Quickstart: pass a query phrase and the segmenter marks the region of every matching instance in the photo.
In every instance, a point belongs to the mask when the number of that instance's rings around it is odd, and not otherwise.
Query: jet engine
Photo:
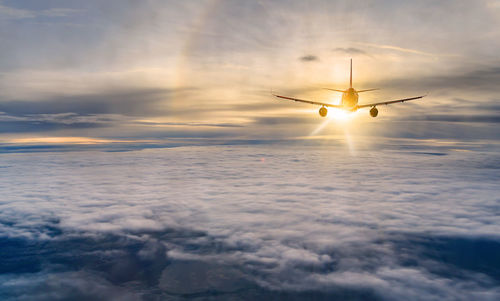
[[[371,117],[377,117],[378,113],[378,109],[376,107],[372,107],[374,108],[370,109],[370,113]]]
[[[319,115],[322,117],[326,117],[328,112],[328,111],[325,107],[321,107],[319,110]]]

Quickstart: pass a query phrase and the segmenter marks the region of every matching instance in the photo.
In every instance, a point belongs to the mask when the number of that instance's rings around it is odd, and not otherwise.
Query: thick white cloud
[[[38,273],[58,278],[57,270],[77,272],[83,268],[137,294],[130,282],[148,283],[147,293],[189,293],[190,285],[176,286],[172,279],[178,278],[193,282],[192,293],[218,290],[235,294],[255,286],[266,292],[285,292],[301,295],[311,291],[339,296],[349,290],[394,301],[403,298],[452,300],[463,298],[492,300],[500,296],[498,288],[498,261],[493,254],[500,247],[500,222],[498,218],[498,173],[500,159],[497,152],[485,151],[478,147],[459,152],[457,145],[437,146],[430,142],[417,146],[388,147],[384,152],[358,148],[355,156],[342,146],[294,146],[288,145],[188,147],[119,153],[96,152],[1,155],[1,172],[10,176],[0,178],[1,201],[0,206],[1,235],[8,246],[16,250],[16,240],[48,248],[45,260],[25,254],[19,255],[39,263]],[[4,260],[6,269],[15,274],[24,271],[14,254]],[[76,261],[61,260],[73,253]],[[3,284],[0,290],[7,292],[13,287]]]

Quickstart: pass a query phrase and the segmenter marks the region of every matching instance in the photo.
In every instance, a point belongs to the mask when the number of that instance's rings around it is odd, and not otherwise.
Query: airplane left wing
[[[387,105],[395,103],[404,102],[412,100],[420,99],[426,96],[427,95],[424,95],[420,96],[408,98],[395,100],[393,100],[382,102],[367,104],[358,105],[357,108],[372,107],[379,105]]]
[[[313,101],[308,100],[300,99],[289,97],[272,94],[276,97],[284,99],[292,100],[297,102],[301,102],[316,105],[321,105],[319,106],[338,108],[342,108],[342,106],[341,105],[337,105],[324,103]]]

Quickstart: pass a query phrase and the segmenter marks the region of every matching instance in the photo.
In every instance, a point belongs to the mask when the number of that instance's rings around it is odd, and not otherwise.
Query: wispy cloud
[[[15,20],[30,19],[38,17],[68,17],[78,13],[80,13],[84,10],[79,9],[65,8],[59,7],[55,7],[47,9],[38,10],[22,9],[9,6],[6,5],[0,1],[0,19]]]
[[[342,47],[338,47],[333,50],[334,52],[339,53],[353,55],[369,55],[367,52],[359,48],[349,47],[344,48]]]
[[[18,9],[6,6],[0,2],[0,18],[5,19],[20,19],[31,18],[35,17],[35,13],[31,11],[20,9]]]
[[[405,48],[397,46],[391,45],[384,45],[368,43],[359,43],[363,45],[376,48],[390,50],[406,53],[419,55],[432,57],[436,57],[439,55],[415,49]]]

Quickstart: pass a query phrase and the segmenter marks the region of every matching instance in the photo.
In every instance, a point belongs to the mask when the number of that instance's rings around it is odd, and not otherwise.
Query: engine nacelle
[[[326,117],[328,112],[328,111],[325,107],[321,107],[319,110],[319,115],[322,117]]]
[[[376,107],[372,107],[374,108],[370,109],[370,113],[371,117],[377,117],[378,113],[378,109]]]

